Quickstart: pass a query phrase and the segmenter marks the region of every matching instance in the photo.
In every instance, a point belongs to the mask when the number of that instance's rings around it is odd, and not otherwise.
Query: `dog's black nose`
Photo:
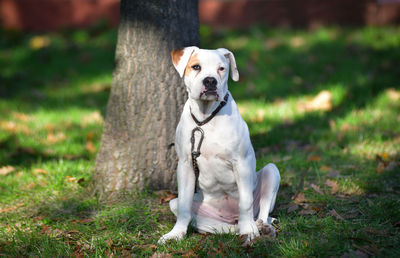
[[[203,81],[204,87],[205,85],[206,90],[215,90],[217,89],[216,85],[217,87],[217,80],[213,77],[206,77]]]

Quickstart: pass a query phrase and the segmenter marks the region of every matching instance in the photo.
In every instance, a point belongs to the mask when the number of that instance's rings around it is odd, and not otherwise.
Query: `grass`
[[[255,26],[246,31],[234,30],[214,31],[207,27],[201,27],[202,45],[207,48],[227,47],[235,53],[241,78],[239,83],[230,82],[230,88],[249,127],[259,169],[272,160],[281,170],[282,182],[273,216],[279,219],[277,239],[262,237],[249,246],[243,246],[240,237],[228,234],[199,235],[190,227],[188,235],[182,242],[171,242],[165,246],[156,246],[157,239],[172,228],[175,219],[166,204],[159,204],[160,197],[154,193],[140,193],[129,196],[117,203],[100,203],[87,192],[101,135],[104,114],[112,77],[116,30],[100,25],[86,30],[69,30],[52,33],[23,35],[17,32],[3,31],[0,43],[0,191],[0,256],[145,256],[166,253],[176,256],[283,256],[287,257],[310,256],[356,256],[362,253],[372,256],[399,257],[400,228],[400,85],[398,80],[400,72],[400,27],[362,28],[329,27],[313,30],[275,29]],[[330,97],[318,102],[317,96],[323,91]]]

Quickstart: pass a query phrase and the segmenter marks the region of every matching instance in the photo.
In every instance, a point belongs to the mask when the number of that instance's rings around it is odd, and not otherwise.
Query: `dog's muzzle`
[[[203,81],[204,89],[201,93],[200,96],[201,98],[204,94],[206,98],[210,97],[214,97],[218,98],[217,87],[218,82],[217,81],[214,77],[206,77]]]

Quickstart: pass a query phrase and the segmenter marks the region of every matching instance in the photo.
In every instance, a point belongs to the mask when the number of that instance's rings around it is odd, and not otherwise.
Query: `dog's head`
[[[227,85],[229,70],[229,65],[231,69],[231,79],[238,82],[239,76],[234,55],[229,50],[222,48],[211,50],[200,49],[197,47],[187,47],[182,49],[172,51],[171,54],[173,63],[180,76],[184,77],[184,81],[188,91],[190,98],[201,100],[222,100],[227,91]]]

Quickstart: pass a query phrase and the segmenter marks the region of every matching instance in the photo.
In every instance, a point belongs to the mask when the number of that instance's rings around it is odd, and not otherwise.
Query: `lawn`
[[[235,53],[241,78],[239,83],[230,82],[230,89],[249,128],[259,169],[269,162],[275,162],[281,172],[282,181],[273,217],[279,218],[277,238],[260,237],[249,246],[244,246],[240,237],[228,234],[199,235],[191,227],[185,240],[157,246],[157,239],[172,228],[175,220],[166,203],[160,201],[166,192],[132,194],[117,203],[101,203],[87,191],[99,145],[107,100],[112,79],[113,62],[117,31],[101,24],[86,30],[67,30],[51,33],[28,35],[12,31],[1,31],[0,43],[0,256],[34,256],[45,257],[68,256],[150,256],[155,253],[168,256],[282,256],[287,257],[310,256],[361,256],[400,257],[400,27],[360,28],[327,27],[313,30],[275,29],[255,26],[247,30],[214,30],[202,26],[200,31],[203,48],[226,47]]]

